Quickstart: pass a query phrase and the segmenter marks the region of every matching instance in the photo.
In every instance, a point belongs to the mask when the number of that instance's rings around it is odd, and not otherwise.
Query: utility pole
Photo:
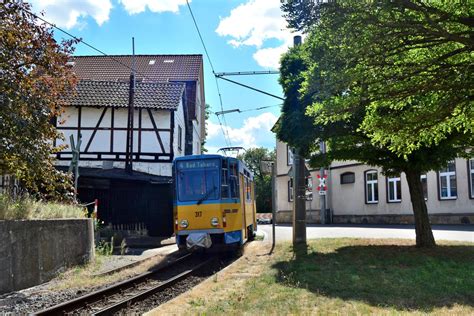
[[[276,244],[276,231],[275,233],[276,217],[277,198],[276,193],[276,174],[277,170],[276,161],[273,161],[271,165],[272,171],[272,175],[271,173],[272,179],[272,183],[271,181],[272,189],[272,248],[271,253],[274,249]]]
[[[300,154],[300,148],[295,148],[293,156],[293,169],[294,173],[293,184],[294,192],[293,215],[293,246],[302,246],[306,248],[306,193],[305,182],[305,160]],[[294,36],[294,46],[299,46],[301,43],[301,36]]]
[[[134,105],[135,83],[135,54],[134,37],[132,37],[132,53],[133,51],[132,60],[132,71],[130,77],[129,95],[128,110],[127,132],[126,151],[126,159],[125,168],[126,172],[131,174],[133,170],[133,164],[132,166],[133,156],[133,139],[134,135],[133,131],[134,127]]]
[[[326,214],[326,207],[327,209],[326,202],[326,198],[327,190],[319,190],[320,196],[320,220],[321,224],[325,224],[327,223]],[[325,141],[320,141],[320,153],[325,155],[326,151]],[[320,171],[320,179],[324,179],[321,181],[325,181],[325,168],[321,166]]]

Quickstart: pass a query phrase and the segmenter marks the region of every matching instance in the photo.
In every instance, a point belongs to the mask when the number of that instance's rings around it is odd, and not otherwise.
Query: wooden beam
[[[84,151],[84,153],[88,152],[88,150],[97,131],[104,117],[107,110],[105,107],[98,121],[88,142]]]

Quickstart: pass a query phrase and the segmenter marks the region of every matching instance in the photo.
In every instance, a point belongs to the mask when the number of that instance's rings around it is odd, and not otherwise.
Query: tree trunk
[[[415,223],[416,239],[416,243],[417,247],[423,247],[427,248],[436,246],[428,216],[428,212],[423,193],[423,189],[422,184],[420,178],[421,174],[419,171],[409,170],[405,172],[409,188],[414,215]]]

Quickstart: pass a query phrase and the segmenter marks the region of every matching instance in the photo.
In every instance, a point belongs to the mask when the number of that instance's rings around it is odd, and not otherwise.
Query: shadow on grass
[[[354,300],[361,301],[374,306],[394,308],[398,310],[416,310],[429,311],[441,307],[449,307],[455,304],[474,306],[474,246],[440,246],[435,249],[427,250],[419,249],[413,246],[355,245],[336,248],[334,252],[324,253],[313,251],[297,251],[291,260],[277,262],[274,266],[277,270],[277,282],[286,286],[302,288],[321,295],[348,300]]]

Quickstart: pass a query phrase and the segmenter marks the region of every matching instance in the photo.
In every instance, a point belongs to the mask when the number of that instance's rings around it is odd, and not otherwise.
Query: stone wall
[[[279,224],[287,224],[292,223],[292,210],[281,210],[276,212],[276,223]],[[320,222],[320,210],[307,210],[306,215],[306,223],[309,224],[319,224]]]
[[[91,219],[60,219],[56,220],[34,220],[0,221],[0,294],[29,287],[43,283],[53,278],[58,272],[74,265],[86,263],[93,259],[94,253],[94,240],[93,223]]]
[[[414,216],[406,214],[387,214],[383,215],[333,215],[332,218],[333,224],[375,224],[379,225],[390,224],[414,224]],[[440,224],[474,224],[474,214],[470,213],[456,214],[446,213],[444,214],[429,214],[431,224],[435,225]],[[292,224],[292,210],[285,210],[283,211],[277,211],[276,216],[276,224]],[[319,210],[307,210],[306,223],[309,224],[320,224],[320,219]]]
[[[333,215],[333,223],[336,224],[406,224],[414,224],[414,216],[402,214],[403,215],[386,214],[388,215]],[[432,224],[474,224],[474,215],[471,213],[467,213],[465,214],[429,214],[430,222]]]

